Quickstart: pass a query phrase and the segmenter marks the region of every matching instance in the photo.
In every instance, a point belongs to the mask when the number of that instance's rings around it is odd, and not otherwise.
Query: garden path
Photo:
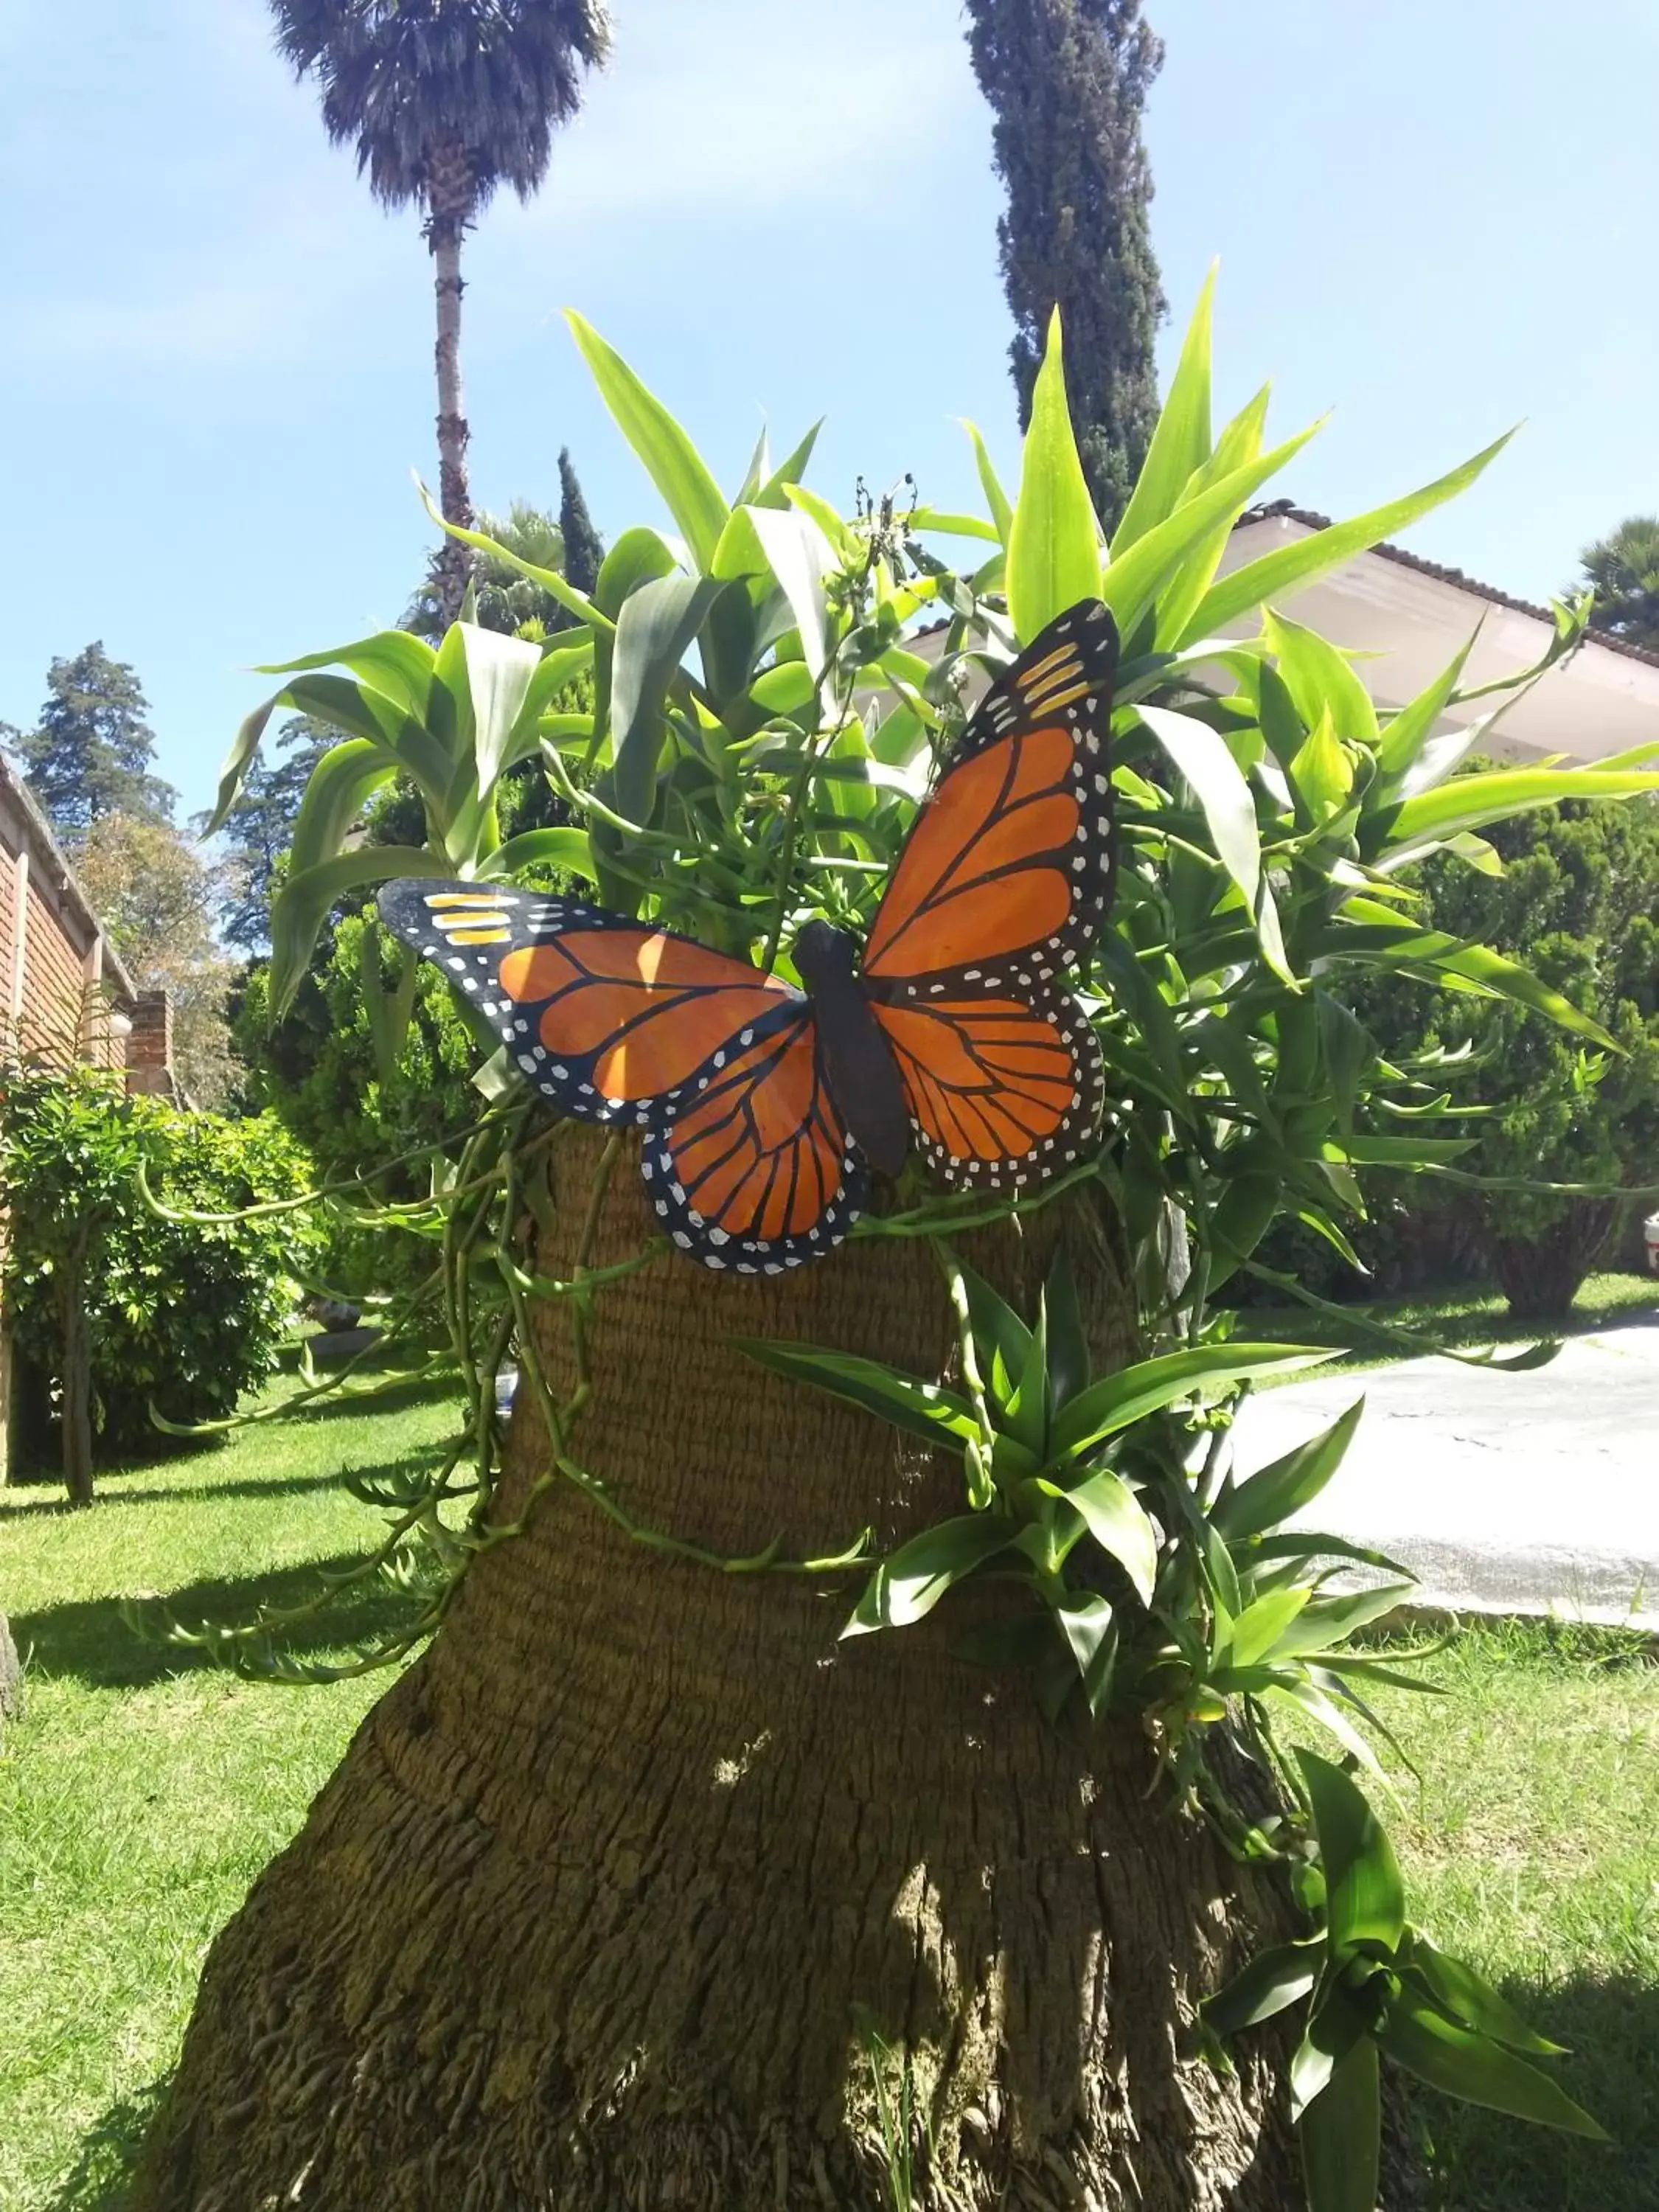
[[[1363,1393],[1368,1408],[1341,1468],[1304,1518],[1310,1524],[1386,1550],[1419,1575],[1424,1606],[1627,1623],[1659,1632],[1659,1316],[1569,1341],[1549,1365],[1522,1373],[1492,1371],[1430,1357],[1358,1375],[1317,1376],[1253,1397],[1240,1419],[1240,1466],[1253,1468],[1325,1426]]]

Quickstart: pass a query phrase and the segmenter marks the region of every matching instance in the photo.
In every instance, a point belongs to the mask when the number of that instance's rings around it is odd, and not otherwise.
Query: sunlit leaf
[[[1342,1956],[1359,1946],[1375,1946],[1391,1954],[1400,1943],[1406,1926],[1403,1885],[1389,1841],[1364,1797],[1346,1772],[1299,1745],[1294,1753],[1309,1793],[1327,1889],[1327,1918],[1333,1955]]]
[[[1365,1401],[1362,1395],[1326,1430],[1252,1474],[1216,1504],[1212,1517],[1228,1538],[1234,1541],[1264,1533],[1293,1516],[1320,1494],[1342,1461],[1364,1413]]]
[[[1368,2036],[1359,2036],[1333,2066],[1324,2089],[1302,2110],[1297,2126],[1309,2212],[1376,2212],[1380,2172],[1381,2106],[1377,2047]]]
[[[1431,2087],[1463,2100],[1597,2141],[1608,2141],[1606,2131],[1548,2075],[1489,2037],[1451,2022],[1430,2004],[1416,1997],[1407,1984],[1376,2033],[1382,2051]]]
[[[1076,1486],[1064,1487],[1044,1479],[1039,1486],[1047,1495],[1063,1500],[1079,1513],[1092,1539],[1123,1568],[1142,1603],[1150,1606],[1157,1573],[1158,1540],[1158,1530],[1121,1476],[1103,1468]]]
[[[617,810],[629,821],[647,823],[653,807],[655,776],[665,734],[664,706],[668,690],[710,606],[726,586],[718,579],[673,574],[643,583],[623,601],[617,626],[611,674],[611,714]]]
[[[1290,1372],[1335,1357],[1331,1348],[1224,1342],[1196,1347],[1135,1364],[1096,1382],[1073,1399],[1055,1419],[1052,1441],[1055,1452],[1075,1454],[1189,1395],[1221,1389],[1243,1378],[1270,1371]]]
[[[274,902],[270,924],[272,951],[267,988],[272,1024],[287,1011],[307,967],[324,921],[334,903],[348,891],[402,877],[450,878],[453,868],[447,857],[422,848],[373,845],[343,853],[289,876]]]
[[[1013,509],[995,470],[980,432],[973,422],[963,418],[963,425],[973,445],[978,475],[997,534],[1005,550],[1009,543]]]
[[[1193,550],[1202,545],[1219,526],[1240,512],[1254,490],[1287,464],[1320,428],[1316,423],[1267,454],[1252,457],[1222,480],[1197,491],[1105,565],[1097,587],[1127,635]]]
[[[463,622],[454,626],[460,635],[471,696],[477,787],[480,797],[488,795],[502,768],[542,658],[539,645]]]
[[[750,1357],[778,1374],[813,1384],[936,1444],[960,1450],[965,1439],[977,1436],[978,1425],[967,1400],[941,1386],[923,1382],[875,1362],[850,1355],[788,1342],[736,1338],[732,1340]]]
[[[567,320],[609,410],[660,493],[701,569],[709,569],[728,511],[713,477],[684,430],[629,368],[579,313],[567,310]]]
[[[1254,915],[1261,878],[1261,843],[1254,798],[1245,778],[1220,734],[1194,716],[1140,704],[1133,709],[1167,753],[1192,790],[1204,814],[1219,859],[1244,896],[1249,910]]]
[[[910,1625],[930,1613],[953,1584],[1010,1545],[1018,1533],[1017,1524],[991,1514],[975,1514],[938,1523],[896,1549],[872,1576],[841,1635],[845,1638],[881,1629]]]
[[[1190,621],[1182,641],[1220,629],[1255,607],[1284,599],[1401,530],[1468,488],[1505,446],[1511,432],[1452,471],[1418,491],[1345,522],[1334,524],[1234,569],[1214,584]]]
[[[576,827],[559,826],[526,831],[508,839],[487,857],[479,872],[481,879],[509,879],[534,866],[582,876],[591,883],[599,880],[586,830]]]
[[[1098,1719],[1109,1705],[1118,1641],[1113,1608],[1105,1598],[1091,1592],[1068,1592],[1055,1607],[1055,1616],[1074,1661],[1091,1716]]]
[[[1057,309],[1051,317],[1044,359],[1035,380],[1018,501],[1009,528],[1006,574],[1009,611],[1020,641],[1028,643],[1051,621],[1081,601],[1096,598],[1100,587],[1099,530],[1074,439],[1064,380],[1060,325]]]
[[[1217,265],[1211,264],[1187,328],[1178,362],[1134,486],[1111,542],[1110,556],[1114,562],[1135,542],[1173,512],[1193,476],[1210,459],[1212,315]]]
[[[1313,1990],[1321,1969],[1325,1950],[1323,1937],[1316,1936],[1269,1948],[1258,1954],[1220,1990],[1202,2002],[1204,2020],[1218,2035],[1229,2036],[1276,2015]]]
[[[1469,2029],[1491,2038],[1518,2051],[1548,2057],[1562,2055],[1564,2047],[1538,2034],[1474,1968],[1442,1953],[1420,1933],[1413,1933],[1411,1955],[1413,1964],[1423,1975],[1437,2001],[1451,2012]]]

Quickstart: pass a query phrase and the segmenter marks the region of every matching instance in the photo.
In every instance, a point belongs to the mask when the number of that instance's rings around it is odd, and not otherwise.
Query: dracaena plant
[[[967,1577],[1018,1584],[1025,1613],[991,1623],[982,1654],[1033,1658],[1041,1693],[1144,1712],[1174,1776],[1247,1850],[1302,1869],[1310,1909],[1339,1855],[1311,1768],[1279,1762],[1295,1810],[1278,1836],[1230,1810],[1206,1779],[1214,1730],[1267,1731],[1274,1705],[1316,1717],[1364,1759],[1367,1656],[1347,1642],[1400,1589],[1334,1591],[1334,1568],[1388,1565],[1285,1526],[1340,1458],[1346,1427],[1239,1483],[1225,1469],[1230,1393],[1285,1351],[1233,1344],[1214,1293],[1248,1269],[1273,1222],[1293,1217],[1350,1255],[1370,1170],[1458,1176],[1466,1140],[1444,1133],[1457,1071],[1445,1054],[1390,1065],[1346,1003],[1346,979],[1382,968],[1433,988],[1506,999],[1607,1051],[1614,1040],[1510,958],[1423,924],[1407,872],[1431,852],[1487,866],[1482,829],[1528,807],[1659,788],[1641,762],[1453,774],[1508,703],[1577,647],[1588,607],[1562,607],[1539,663],[1497,684],[1464,685],[1465,649],[1414,700],[1379,709],[1342,653],[1286,611],[1296,592],[1472,484],[1504,441],[1407,496],[1221,573],[1234,526],[1313,433],[1267,441],[1266,391],[1213,428],[1206,284],[1134,492],[1109,544],[1101,538],[1069,424],[1058,322],[1036,386],[1017,491],[1010,495],[972,432],[985,514],[835,505],[808,483],[812,433],[775,465],[763,441],[730,499],[671,412],[580,317],[572,328],[603,399],[670,512],[677,536],[635,527],[617,538],[591,595],[473,533],[459,532],[559,599],[576,624],[545,642],[499,638],[462,619],[434,649],[396,632],[284,665],[283,689],[246,722],[224,773],[222,815],[276,705],[311,713],[347,733],[315,772],[273,920],[272,1007],[291,996],[335,900],[394,876],[511,878],[547,868],[590,886],[599,900],[788,972],[787,945],[811,918],[860,931],[966,698],[1066,608],[1103,598],[1122,637],[1110,739],[1119,852],[1112,913],[1079,978],[1107,1070],[1099,1146],[1046,1194],[1087,1181],[1109,1197],[1140,1332],[1136,1364],[1091,1378],[1063,1278],[1035,1315],[1017,1316],[943,1252],[963,1343],[959,1389],[775,1345],[760,1356],[890,1414],[963,1459],[963,1512],[879,1561],[855,1552],[812,1567],[866,1576],[853,1629],[897,1628]],[[446,1170],[423,1225],[441,1245],[451,1342],[473,1363],[470,1518],[459,1537],[438,1507],[465,1491],[453,1455],[430,1497],[400,1499],[400,1529],[430,1522],[457,1574],[472,1549],[514,1533],[491,1525],[493,1371],[511,1329],[555,1442],[554,1468],[642,1543],[706,1559],[672,1531],[642,1529],[574,1450],[586,1377],[561,1401],[537,1368],[526,1299],[569,1297],[579,1312],[653,1251],[556,1283],[537,1274],[519,1229],[546,1196],[534,1166],[550,1135],[514,1068],[496,1059],[494,1116]],[[1393,1989],[1511,2051],[1469,1979],[1454,2002],[1394,1918],[1375,1936],[1328,1906],[1314,1937],[1313,2045],[1364,2013],[1370,2040],[1411,2064],[1441,2033]],[[503,770],[539,762],[565,821],[503,842],[493,801]],[[854,1235],[933,1235],[986,1217],[972,1199],[938,1200],[906,1172],[894,1218],[865,1217]],[[364,802],[397,776],[420,793],[428,841],[400,850],[356,842]],[[1340,2051],[1309,2113],[1361,2107],[1370,2077]],[[1308,2170],[1317,2212],[1361,2203],[1329,2179],[1315,2130]],[[711,1564],[762,1572],[785,1565],[759,1530],[753,1558]],[[569,712],[565,687],[589,671],[592,710]],[[474,1293],[488,1274],[506,1291],[506,1319]]]
[[[1225,2065],[1225,2040],[1297,2006],[1305,2021],[1290,2075],[1311,2212],[1375,2205],[1381,2138],[1379,2053],[1442,2092],[1593,2138],[1603,2131],[1532,2059],[1557,2055],[1469,1966],[1444,1955],[1407,1921],[1405,1887],[1387,1834],[1350,1774],[1300,1745],[1289,1751],[1275,1735],[1275,1717],[1313,1718],[1382,1782],[1370,1735],[1390,1735],[1367,1701],[1371,1685],[1433,1688],[1355,1637],[1411,1595],[1410,1572],[1380,1553],[1299,1524],[1339,1467],[1364,1407],[1361,1398],[1322,1433],[1242,1478],[1231,1467],[1231,1413],[1244,1387],[1331,1357],[1329,1351],[1218,1340],[1094,1376],[1068,1267],[1056,1261],[1031,1324],[942,1247],[961,1336],[960,1391],[932,1384],[872,1361],[795,1342],[750,1340],[744,1346],[760,1364],[860,1407],[964,1462],[966,1511],[915,1534],[876,1565],[842,1630],[843,1638],[913,1626],[965,1586],[1006,1601],[956,1640],[963,1661],[1026,1668],[1051,1717],[1073,1697],[1097,1720],[1114,1710],[1140,1716],[1175,1785],[1217,1825],[1236,1853],[1282,1869],[1311,1932],[1263,1952],[1203,2006],[1206,2049]],[[1229,1733],[1281,1774],[1291,1810],[1263,1820],[1233,1802],[1206,1739]],[[1333,1587],[1357,1566],[1386,1579]]]
[[[1472,483],[1504,441],[1417,492],[1219,574],[1233,525],[1313,432],[1265,445],[1266,392],[1212,434],[1206,285],[1135,493],[1109,547],[1102,544],[1069,428],[1057,324],[1036,392],[1018,496],[1009,499],[975,432],[986,517],[878,508],[846,517],[805,483],[814,433],[773,466],[763,440],[729,502],[676,419],[580,317],[572,326],[602,395],[667,505],[680,536],[630,528],[611,547],[592,597],[501,547],[489,550],[563,602],[577,626],[538,643],[457,623],[436,649],[397,631],[283,665],[283,688],[244,723],[221,783],[222,819],[278,705],[311,713],[347,733],[313,775],[273,917],[272,1014],[289,1002],[335,900],[398,875],[514,877],[548,868],[583,881],[610,908],[647,915],[786,970],[792,934],[814,915],[856,930],[865,921],[965,690],[1077,598],[1103,596],[1125,639],[1112,736],[1121,857],[1114,915],[1088,975],[1115,1097],[1101,1163],[1129,1230],[1145,1296],[1158,1296],[1171,1203],[1194,1229],[1198,1251],[1179,1321],[1201,1328],[1208,1295],[1246,1264],[1273,1218],[1294,1213],[1346,1251],[1367,1167],[1454,1173],[1464,1142],[1432,1129],[1449,1104],[1436,1069],[1386,1068],[1341,1000],[1342,972],[1382,967],[1433,985],[1510,998],[1606,1048],[1606,1033],[1510,959],[1420,926],[1401,870],[1437,849],[1477,859],[1484,825],[1562,797],[1611,798],[1659,785],[1643,768],[1504,769],[1447,779],[1507,703],[1577,643],[1588,610],[1564,608],[1540,664],[1494,687],[1490,710],[1462,736],[1442,735],[1443,720],[1477,695],[1460,689],[1464,654],[1396,713],[1378,711],[1344,654],[1273,605]],[[504,769],[539,759],[568,823],[501,841],[494,798]],[[358,843],[363,804],[398,776],[419,792],[428,828],[423,847]],[[592,710],[574,714],[557,703],[575,675],[592,670]],[[933,550],[942,542],[975,545],[979,565],[964,574]],[[393,1048],[402,1010],[396,992],[377,1023]],[[910,633],[923,615],[944,624],[927,653]],[[1261,609],[1255,636],[1220,634]],[[498,1058],[495,1088],[519,1081]]]

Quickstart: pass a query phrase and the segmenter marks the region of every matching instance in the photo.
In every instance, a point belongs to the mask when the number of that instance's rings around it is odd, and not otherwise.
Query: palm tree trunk
[[[1260,2042],[1225,2080],[1194,2055],[1194,2005],[1259,1942],[1286,1932],[1279,1899],[1158,1790],[1139,1727],[1044,1723],[1022,1684],[954,1657],[965,1613],[839,1644],[855,1577],[721,1572],[642,1547],[563,1483],[536,1504],[525,1532],[478,1557],[436,1642],[369,1715],[305,1825],[212,1948],[172,2098],[149,2145],[135,2212],[877,2212],[892,2205],[873,2076],[896,2108],[902,2067],[915,2082],[914,2205],[947,2212],[1134,2206],[1145,2212],[1281,2212],[1298,2200],[1286,2113]],[[871,1241],[778,1281],[713,1278],[672,1256],[597,1293],[588,1341],[593,1395],[574,1447],[639,1521],[726,1553],[834,1554],[869,1523],[881,1544],[960,1505],[960,1468],[929,1461],[871,1418],[756,1369],[729,1342],[734,1334],[810,1338],[937,1375],[949,1368],[955,1334],[925,1246]],[[1054,1229],[984,1232],[971,1257],[1006,1287],[1039,1279]],[[626,1165],[600,1209],[596,1265],[635,1252],[652,1222]],[[548,1448],[527,1390],[509,1435],[499,1512],[522,1509]],[[538,1316],[544,1356],[568,1387],[573,1373],[568,1310],[550,1304]],[[1126,1303],[1109,1272],[1095,1275],[1103,1330],[1126,1341]],[[562,1225],[540,1264],[566,1274],[575,1243]],[[596,1152],[581,1131],[562,1154],[567,1177]]]
[[[458,144],[436,149],[429,161],[428,240],[434,261],[436,314],[434,359],[438,395],[437,434],[440,456],[440,505],[446,520],[465,528],[474,525],[465,455],[471,434],[465,412],[460,356],[462,279],[460,270],[461,243],[473,216],[475,195],[470,164],[465,149]],[[471,550],[458,540],[447,538],[438,562],[441,612],[446,624],[459,614],[471,572]]]

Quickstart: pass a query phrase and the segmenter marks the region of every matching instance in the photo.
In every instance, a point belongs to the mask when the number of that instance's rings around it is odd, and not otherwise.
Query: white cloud
[[[733,0],[701,8],[641,0],[619,6],[614,58],[591,83],[581,116],[557,140],[549,190],[511,219],[537,228],[651,218],[668,227],[720,215],[883,200],[896,208],[925,198],[928,155],[963,106],[977,100],[957,11],[944,0],[907,10],[903,26],[895,27],[893,0],[849,0],[827,15],[780,7],[777,0]]]
[[[216,370],[405,355],[410,322],[428,313],[414,213],[387,219],[372,203],[348,153],[326,148],[309,88],[289,81],[270,50],[264,7],[213,0],[166,0],[151,40],[118,37],[105,49],[89,102],[103,117],[72,169],[58,170],[52,245],[18,274],[9,350],[14,363]],[[931,156],[975,94],[953,0],[928,0],[894,25],[895,0],[846,0],[826,17],[769,0],[619,0],[613,62],[590,82],[582,114],[557,140],[548,189],[525,207],[506,194],[489,210],[473,252],[495,286],[527,249],[542,258],[548,233],[615,255],[623,233],[644,285],[651,283],[655,239],[664,231],[812,215],[810,251],[822,258],[836,209],[858,209],[865,237],[872,202],[902,211],[926,203]],[[86,67],[47,27],[19,58],[32,148],[13,145],[11,162],[44,159],[70,66]],[[155,131],[156,100],[165,88],[191,127]]]

